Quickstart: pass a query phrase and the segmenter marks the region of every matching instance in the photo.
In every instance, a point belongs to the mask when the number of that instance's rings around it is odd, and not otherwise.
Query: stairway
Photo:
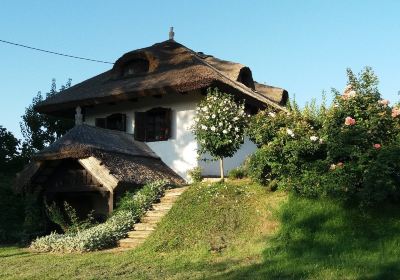
[[[141,218],[140,222],[135,224],[133,230],[128,233],[128,237],[119,241],[119,248],[124,249],[134,248],[138,246],[143,243],[146,239],[155,229],[157,225],[161,220],[168,212],[172,207],[175,202],[178,198],[188,187],[181,187],[177,188],[171,189],[166,190],[164,195],[159,202],[153,204],[151,209],[147,211],[145,215]]]

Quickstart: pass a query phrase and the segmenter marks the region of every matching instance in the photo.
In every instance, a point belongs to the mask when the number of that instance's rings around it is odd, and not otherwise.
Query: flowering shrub
[[[243,143],[248,121],[248,117],[245,112],[244,103],[237,104],[232,96],[221,92],[216,88],[207,90],[207,96],[199,105],[197,109],[195,121],[192,129],[199,144],[198,154],[201,155],[208,152],[214,159],[220,159],[222,164],[223,157],[232,157]],[[221,176],[223,179],[223,172],[221,167]]]
[[[323,104],[319,107],[312,103],[301,110],[294,104],[289,109],[289,113],[265,111],[258,114],[252,121],[250,128],[251,139],[261,148],[252,156],[249,166],[249,172],[252,178],[264,184],[277,179],[280,186],[292,190],[301,195],[312,196],[320,196],[329,195],[345,200],[357,200],[361,205],[375,204],[390,199],[396,199],[400,193],[400,166],[395,159],[395,155],[400,149],[399,138],[400,126],[400,108],[389,106],[390,102],[381,98],[377,87],[378,81],[370,68],[366,68],[358,77],[348,70],[348,85],[342,95],[334,89],[334,99],[332,105],[328,108]]]
[[[188,174],[190,178],[193,183],[201,182],[203,178],[202,177],[202,171],[201,167],[198,166],[188,171]]]
[[[106,222],[78,232],[66,234],[62,234],[52,233],[46,236],[38,238],[30,244],[30,248],[35,251],[42,252],[84,252],[93,251],[115,246],[118,240],[126,237],[128,232],[152,204],[156,200],[164,193],[167,185],[165,181],[157,181],[146,185],[135,194],[128,193],[120,200],[114,213]]]

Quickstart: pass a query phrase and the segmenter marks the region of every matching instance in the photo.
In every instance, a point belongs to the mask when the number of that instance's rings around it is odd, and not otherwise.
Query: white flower
[[[219,122],[219,125],[220,127],[224,125],[223,124],[222,122]]]
[[[200,127],[204,130],[207,130],[207,126],[203,125]]]
[[[213,126],[212,125],[211,129],[213,132],[217,129]]]
[[[277,115],[273,112],[269,112],[268,115],[273,118],[277,117],[275,116]]]
[[[209,116],[207,114],[206,119],[209,119]]]
[[[214,113],[212,116],[213,120],[216,116]]]
[[[207,110],[209,109],[205,106],[206,107],[200,108],[205,112],[209,111]]]
[[[353,90],[351,90],[348,94],[349,97],[355,97],[356,96],[356,92]]]
[[[239,118],[238,117],[234,117],[233,120],[233,121],[237,121]]]
[[[316,136],[311,136],[310,139],[313,143],[314,142],[318,140],[319,138]]]
[[[224,134],[228,133],[228,132],[225,128],[223,131]]]
[[[290,129],[286,129],[287,134],[292,137],[294,137],[295,136],[293,131]]]
[[[235,127],[235,131],[238,132],[239,130],[239,128],[237,127]]]

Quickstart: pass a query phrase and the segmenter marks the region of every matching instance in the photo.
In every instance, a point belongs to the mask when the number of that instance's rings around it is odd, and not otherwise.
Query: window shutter
[[[104,118],[96,118],[95,121],[95,126],[98,127],[102,128],[106,128],[106,119]]]
[[[142,141],[146,141],[146,112],[135,112],[135,119],[134,136],[135,140]]]
[[[126,115],[124,114],[119,113],[108,116],[106,119],[106,127],[107,129],[123,131],[126,132]]]
[[[171,126],[172,120],[172,110],[170,109],[165,109],[165,128],[166,126],[165,133],[165,139],[169,139],[171,136],[171,130],[172,124]]]

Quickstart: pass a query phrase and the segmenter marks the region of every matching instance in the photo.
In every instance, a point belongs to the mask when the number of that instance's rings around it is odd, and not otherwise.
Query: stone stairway
[[[155,229],[157,225],[161,220],[168,212],[172,207],[175,202],[178,198],[188,187],[180,187],[178,188],[170,189],[166,190],[164,195],[159,202],[153,204],[151,209],[147,211],[145,215],[141,218],[140,222],[135,224],[133,230],[128,233],[128,237],[119,241],[119,248],[124,249],[134,248],[143,243],[146,239]]]

